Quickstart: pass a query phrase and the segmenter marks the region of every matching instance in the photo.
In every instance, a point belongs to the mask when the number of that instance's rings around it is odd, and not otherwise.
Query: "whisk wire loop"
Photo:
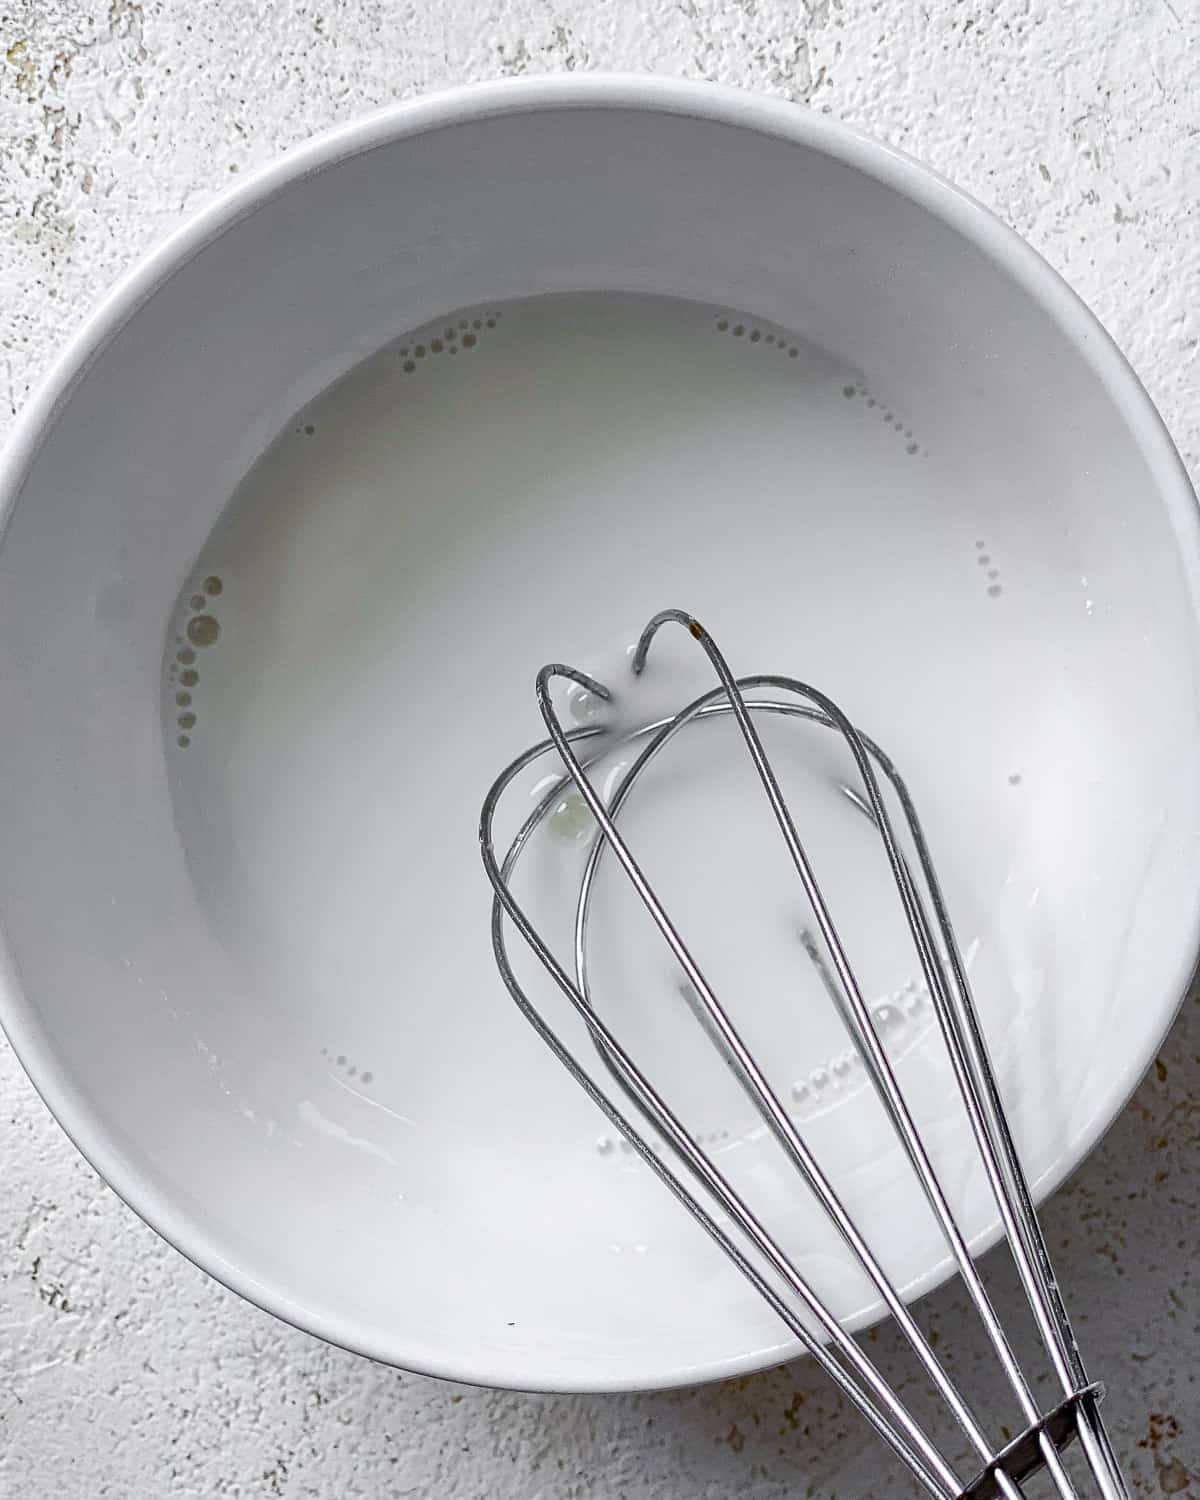
[[[633,673],[641,675],[655,634],[666,623],[680,624],[704,649],[720,684],[674,715],[626,734],[624,742],[645,742],[606,803],[586,773],[595,756],[580,759],[575,747],[605,736],[604,726],[565,730],[553,706],[552,683],[564,678],[607,701],[609,688],[574,668],[552,663],[537,674],[536,697],[550,738],[512,761],[493,785],[484,804],[479,831],[484,864],[494,890],[492,936],[497,965],[510,994],[546,1044],[639,1155],[721,1248],[929,1493],[957,1500],[1021,1500],[1020,1481],[1044,1469],[1061,1500],[1079,1500],[1059,1452],[1077,1436],[1102,1500],[1128,1499],[1097,1405],[1101,1389],[1088,1383],[1004,1112],[945,901],[914,804],[892,761],[826,695],[795,678],[764,674],[736,679],[712,637],[691,614],[669,609],[651,619],[633,652]],[[805,893],[821,943],[805,928],[800,938],[855,1044],[955,1262],[1024,1418],[1024,1431],[1001,1448],[990,1441],[868,1245],[706,978],[615,823],[641,774],[677,733],[698,720],[733,715]],[[755,1108],[853,1253],[983,1465],[965,1486],[931,1439],[629,1054],[592,1004],[587,966],[589,909],[597,870],[610,849],[684,974],[689,1003]],[[1024,1291],[1064,1398],[1050,1412],[1040,1408],[987,1292],[921,1139],[754,721],[756,714],[803,718],[839,734],[852,755],[864,792],[843,788],[879,833],[968,1119]],[[558,961],[512,893],[510,878],[529,839],[572,783],[599,827],[582,878],[576,911],[574,976]],[[719,1211],[728,1217],[754,1254],[736,1242],[667,1157],[640,1132],[532,1004],[509,959],[504,930],[506,915],[580,1017],[611,1077]],[[523,770],[544,754],[557,755],[565,771],[525,819],[502,861],[495,856],[492,825],[503,793]],[[895,831],[876,766],[897,798],[924,887],[923,896]],[[748,699],[745,693],[766,689],[789,697]],[[798,1301],[825,1337],[813,1333],[796,1307]]]

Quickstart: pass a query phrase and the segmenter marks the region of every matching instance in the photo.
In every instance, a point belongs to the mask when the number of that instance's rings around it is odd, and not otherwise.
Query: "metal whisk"
[[[479,829],[484,863],[494,890],[492,934],[496,962],[512,997],[546,1044],[647,1165],[711,1237],[927,1491],[941,1500],[1020,1499],[1025,1480],[1042,1473],[1062,1500],[1082,1500],[1061,1454],[1077,1438],[1091,1494],[1106,1500],[1129,1499],[1098,1409],[1103,1389],[1089,1381],[1073,1334],[1007,1122],[954,933],[915,807],[893,763],[825,694],[788,676],[756,675],[735,679],[709,632],[688,613],[668,609],[650,620],[633,655],[632,670],[640,675],[655,634],[667,622],[683,626],[704,650],[720,684],[673,715],[623,735],[639,749],[607,802],[594,788],[586,768],[610,748],[588,756],[588,742],[605,739],[603,724],[565,730],[551,702],[551,683],[564,678],[608,702],[608,687],[568,665],[549,664],[537,675],[537,700],[550,737],[517,757],[499,776],[485,799]],[[1026,1425],[1016,1438],[999,1443],[985,1428],[951,1378],[851,1217],[652,888],[617,826],[622,805],[648,765],[677,734],[700,719],[730,714],[741,734],[812,913],[814,929],[803,941],[849,1033],[956,1265]],[[849,1335],[695,1135],[689,1131],[592,1004],[587,974],[587,920],[596,872],[607,849],[616,858],[684,976],[693,1010],[773,1136],[849,1247],[976,1454],[974,1475],[963,1481],[858,1343]],[[807,720],[839,735],[853,757],[862,789],[844,788],[878,833],[988,1183],[1056,1388],[1049,1403],[1039,1399],[1000,1322],[916,1126],[756,726],[760,714]],[[579,890],[572,971],[554,955],[512,893],[511,877],[524,849],[572,782],[598,825]],[[623,1100],[576,1056],[531,1001],[509,961],[507,917],[581,1018]],[[536,804],[501,859],[495,854],[493,824],[498,804],[515,777],[545,754],[559,758],[565,772]],[[911,860],[895,831],[879,776],[889,783],[906,825]],[[663,1150],[634,1122],[629,1105],[668,1149]]]

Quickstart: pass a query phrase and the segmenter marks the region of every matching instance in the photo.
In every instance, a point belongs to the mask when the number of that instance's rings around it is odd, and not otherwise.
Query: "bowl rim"
[[[592,72],[586,75],[531,76],[460,86],[384,107],[328,130],[268,162],[217,195],[138,260],[114,283],[63,348],[18,417],[0,457],[0,546],[13,509],[40,449],[81,378],[137,312],[203,249],[299,181],[379,147],[466,122],[568,109],[640,111],[724,124],[826,155],[893,189],[959,234],[1024,291],[1086,361],[1127,423],[1146,462],[1179,541],[1180,563],[1200,619],[1200,511],[1186,469],[1154,404],[1123,355],[1089,308],[1036,251],[973,197],[910,156],[827,116],[784,100],[727,86],[651,75]],[[249,1302],[326,1342],[383,1363],[468,1384],[557,1393],[662,1390],[745,1374],[783,1363],[803,1352],[794,1338],[756,1351],[691,1365],[662,1361],[643,1375],[558,1371],[513,1352],[448,1357],[301,1305],[249,1274],[201,1223],[162,1193],[126,1156],[64,1070],[22,987],[0,915],[0,1024],[38,1094],[81,1154],[126,1205],[188,1260]],[[1158,1000],[1158,1022],[1067,1151],[1031,1186],[1040,1202],[1083,1161],[1117,1117],[1157,1052],[1190,985],[1200,959],[1200,902],[1178,940],[1175,987]],[[906,1301],[925,1294],[952,1274],[936,1267],[904,1289]],[[971,1245],[976,1253],[1000,1237],[996,1231]]]

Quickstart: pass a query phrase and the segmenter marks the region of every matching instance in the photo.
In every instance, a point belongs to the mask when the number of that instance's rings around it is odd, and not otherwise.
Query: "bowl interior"
[[[1165,1028],[1194,959],[1198,900],[1195,525],[1166,438],[1098,329],[980,213],[885,154],[769,109],[755,129],[726,104],[679,112],[610,104],[484,111],[414,129],[404,118],[309,162],[180,256],[77,372],[21,481],[0,552],[0,816],[12,851],[0,875],[10,972],[5,1018],[38,1084],[80,1144],[154,1225],[221,1278],[303,1326],[385,1360],[501,1384],[590,1388],[672,1383],[784,1357],[791,1342],[541,1050],[494,977],[475,828],[482,793],[502,761],[539,736],[531,674],[551,657],[618,672],[621,645],[653,610],[676,603],[709,617],[738,669],[796,673],[838,696],[909,775],[942,865],[1030,1176],[1057,1181],[1112,1117]],[[870,1222],[900,1283],[916,1292],[946,1270],[937,1241],[853,1080],[818,1108],[802,1088],[845,1047],[822,1021],[779,1043],[758,998],[751,1013],[835,1178]],[[973,1237],[993,1221],[971,1172],[931,1030],[912,1021],[903,1063]],[[196,580],[220,576],[221,644],[204,657],[200,722],[185,758],[163,707]],[[874,1301],[804,1205],[781,1210],[841,1315],[867,1318]],[[713,766],[691,750],[639,824],[648,848],[677,846]],[[875,930],[873,893],[851,925],[879,1002],[901,1002],[912,966]],[[467,358],[406,376],[402,346],[499,312]],[[811,814],[849,912],[857,889],[842,856],[865,833],[844,810]],[[646,1027],[627,999],[648,949],[631,945],[601,975],[627,1025]],[[711,881],[695,922],[752,924],[759,909]],[[746,1124],[702,1097],[688,1063],[677,1080],[715,1134]],[[715,943],[711,960],[731,989],[746,978]],[[704,841],[715,881],[732,851]],[[717,800],[739,830],[755,810]],[[338,615],[361,581],[372,602]],[[336,743],[315,724],[354,724]]]

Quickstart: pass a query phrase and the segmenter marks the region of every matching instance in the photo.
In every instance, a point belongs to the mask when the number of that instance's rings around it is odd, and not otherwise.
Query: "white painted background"
[[[141,251],[240,173],[331,123],[434,87],[503,74],[597,68],[645,69],[745,85],[833,113],[917,155],[972,191],[1033,242],[1099,312],[1157,400],[1195,479],[1200,472],[1200,0],[173,0],[0,0],[0,434],[83,311]],[[721,1387],[652,1397],[540,1398],[453,1388],[374,1367],[281,1326],[210,1283],[123,1208],[74,1154],[0,1041],[0,1497],[4,1500],[152,1500],[212,1496],[376,1500],[442,1495],[459,1500],[712,1500],[906,1496],[858,1425],[806,1364]],[[1111,1385],[1110,1412],[1138,1494],[1200,1496],[1200,1004],[1193,997],[1132,1106],[1046,1215],[1089,1360]],[[935,1329],[954,1332],[962,1304],[952,1288],[927,1304]],[[880,1332],[885,1361],[900,1370],[891,1333]],[[968,1345],[953,1363],[967,1376],[977,1356]]]

